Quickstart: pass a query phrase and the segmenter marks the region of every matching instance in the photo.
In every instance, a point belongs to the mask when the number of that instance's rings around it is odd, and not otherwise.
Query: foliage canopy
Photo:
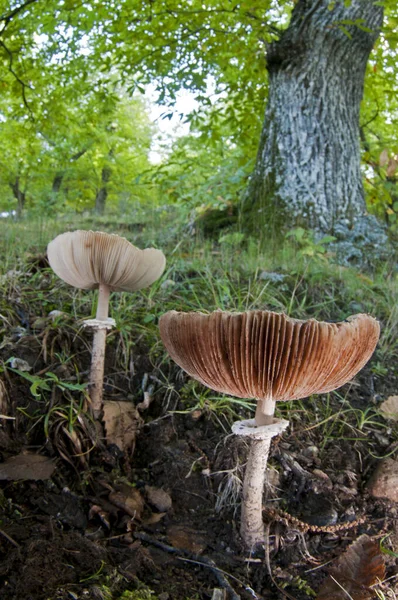
[[[257,149],[267,93],[266,48],[287,26],[294,3],[290,0],[231,1],[191,0],[182,4],[176,0],[88,0],[22,0],[2,3],[0,22],[0,44],[2,99],[0,103],[1,123],[0,135],[5,144],[4,163],[12,166],[12,183],[19,177],[22,191],[30,187],[32,200],[46,187],[50,189],[56,173],[69,162],[67,172],[71,173],[70,160],[85,148],[98,148],[96,158],[87,150],[72,166],[77,169],[71,188],[79,185],[81,173],[96,172],[92,180],[75,194],[69,193],[69,200],[76,206],[89,206],[89,199],[101,183],[101,173],[106,161],[123,162],[126,174],[119,178],[119,184],[130,185],[145,164],[132,165],[128,153],[128,140],[138,121],[146,126],[146,141],[132,142],[132,147],[141,147],[143,160],[147,155],[151,133],[143,105],[131,104],[128,99],[145,90],[148,83],[155,84],[159,102],[170,106],[166,117],[171,115],[178,91],[182,88],[191,90],[200,107],[188,116],[192,129],[207,146],[206,152],[197,147],[196,156],[203,158],[221,147],[235,151],[240,157],[236,168],[249,164]],[[395,171],[391,161],[398,152],[396,84],[397,79],[398,11],[394,0],[384,0],[385,16],[382,34],[369,62],[361,120],[364,152],[364,162],[369,202],[378,211],[395,219]],[[124,159],[108,157],[114,133],[109,131],[109,123],[122,119],[128,128],[121,135]],[[6,140],[19,139],[17,147],[8,148]],[[214,174],[214,155],[208,163],[208,172]],[[389,155],[383,166],[380,155],[384,149]],[[341,22],[341,28],[349,34],[349,24]],[[3,191],[10,182],[2,181]]]

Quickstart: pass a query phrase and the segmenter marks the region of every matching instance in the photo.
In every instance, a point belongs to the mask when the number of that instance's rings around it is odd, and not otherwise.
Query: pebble
[[[32,370],[32,368],[27,361],[24,360],[17,357],[13,357],[10,361],[10,364],[11,368],[16,369],[20,371],[28,372],[28,371]]]
[[[338,514],[336,510],[331,506],[327,511],[326,509],[317,514],[305,515],[305,522],[315,526],[321,527],[333,525],[337,523],[338,518]]]
[[[386,458],[379,463],[369,481],[366,487],[369,492],[373,497],[380,498],[384,498],[398,503],[398,461],[391,458]]]
[[[166,289],[166,290],[175,286],[176,284],[176,282],[175,281],[170,279],[165,279],[167,280],[163,281],[160,287],[162,288],[160,289]]]
[[[147,500],[152,506],[160,512],[165,512],[169,511],[172,507],[172,500],[170,496],[167,492],[162,489],[150,486],[145,486],[145,489]]]
[[[259,276],[259,279],[265,281],[269,281],[273,283],[276,283],[283,282],[286,277],[286,275],[280,273],[272,272],[262,271]]]

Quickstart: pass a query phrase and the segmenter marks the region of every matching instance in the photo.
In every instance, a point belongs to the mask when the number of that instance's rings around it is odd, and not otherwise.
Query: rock
[[[398,461],[391,458],[388,458],[381,461],[376,468],[366,487],[371,495],[377,498],[384,498],[398,503]]]
[[[273,283],[277,283],[285,281],[286,275],[280,273],[272,272],[262,271],[258,277],[260,280],[269,281]]]
[[[40,331],[45,329],[47,325],[47,319],[44,317],[39,317],[35,319],[32,325],[32,329],[33,329],[36,331]]]
[[[32,370],[32,368],[27,361],[24,360],[17,357],[14,357],[10,359],[10,367],[17,370],[25,372],[28,372]]]
[[[53,321],[58,318],[63,317],[70,317],[65,312],[58,310],[53,310],[48,313],[48,317],[52,319]]]
[[[335,261],[339,264],[345,266],[372,267],[375,261],[384,261],[391,253],[391,246],[389,246],[388,239],[385,226],[380,223],[374,215],[361,215],[355,219],[355,223],[351,225],[344,220],[335,223],[332,234],[336,237],[336,241],[328,245],[328,250],[335,254]],[[318,238],[323,238],[320,232]]]
[[[324,527],[334,525],[337,523],[338,518],[338,514],[336,510],[332,507],[328,507],[323,510],[316,513],[304,515],[306,516],[302,518],[306,521],[305,522],[313,526]]]
[[[316,446],[312,445],[307,447],[303,450],[302,454],[307,458],[313,459],[318,457],[319,453],[319,448]]]
[[[172,507],[172,500],[170,496],[167,492],[162,489],[150,486],[145,486],[146,497],[149,504],[150,504],[157,510],[162,513],[169,511]]]
[[[176,282],[175,281],[170,279],[165,279],[167,280],[163,281],[160,287],[161,289],[165,289],[166,290],[175,286],[176,284]]]

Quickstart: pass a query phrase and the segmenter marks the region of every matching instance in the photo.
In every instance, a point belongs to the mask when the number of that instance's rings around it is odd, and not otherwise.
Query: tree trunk
[[[60,191],[67,170],[63,169],[55,173],[52,184],[51,194],[50,201],[55,202]],[[74,162],[76,161],[87,152],[87,148],[84,148],[70,157],[69,162]]]
[[[111,169],[106,166],[102,168],[101,180],[101,184],[102,184],[100,188],[97,192],[95,200],[95,213],[99,215],[103,215],[105,211],[106,200],[108,195],[107,184],[109,182],[111,174]]]
[[[26,201],[26,192],[20,189],[20,176],[16,176],[15,182],[10,182],[10,186],[17,201],[17,219],[21,218]]]
[[[98,215],[103,215],[105,211],[106,199],[107,199],[108,191],[107,186],[109,182],[112,173],[111,169],[109,165],[104,165],[102,169],[101,178],[101,186],[96,195],[95,202],[95,213]],[[108,157],[111,158],[113,157],[113,148],[109,152]]]
[[[60,171],[55,174],[55,175],[53,179],[51,193],[53,198],[55,198],[59,192],[61,187],[62,183],[65,173],[65,171]]]
[[[250,181],[244,204],[244,216],[258,223],[269,224],[279,231],[299,224],[321,232],[332,232],[338,222],[350,227],[358,217],[366,213],[360,166],[360,146],[359,115],[366,65],[382,24],[383,9],[371,0],[352,0],[346,7],[343,0],[298,0],[293,11],[290,24],[278,40],[269,46],[267,56],[267,67],[269,75],[269,96],[255,169]],[[355,26],[346,21],[356,21]]]

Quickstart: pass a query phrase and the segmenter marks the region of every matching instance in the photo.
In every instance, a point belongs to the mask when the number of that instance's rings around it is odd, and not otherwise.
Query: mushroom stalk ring
[[[279,435],[285,431],[289,425],[289,420],[274,418],[272,424],[257,426],[255,420],[255,419],[244,420],[233,423],[232,428],[232,432],[237,435],[250,437],[259,440],[266,440]]]

